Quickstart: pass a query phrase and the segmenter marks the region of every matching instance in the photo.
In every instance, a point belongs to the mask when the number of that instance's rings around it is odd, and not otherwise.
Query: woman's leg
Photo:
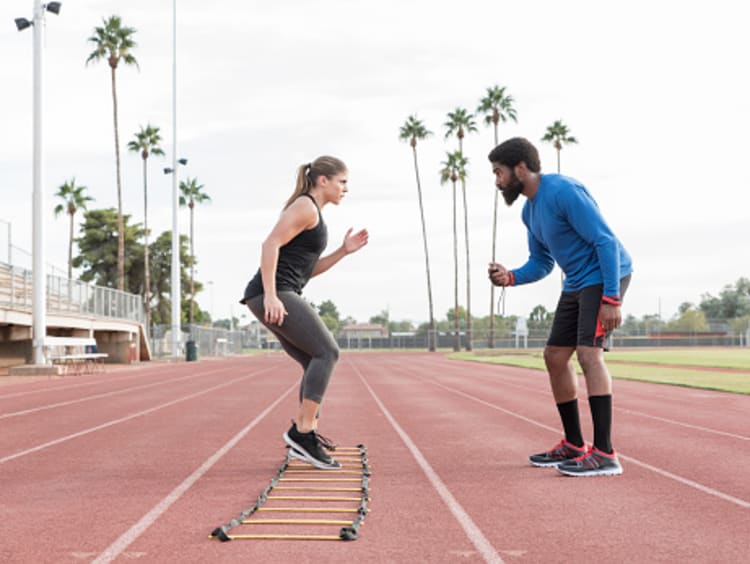
[[[300,392],[300,407],[297,422],[299,432],[307,432],[317,427],[316,417],[331,375],[339,355],[339,349],[330,332],[311,305],[294,292],[279,292],[279,297],[286,307],[288,313],[282,325],[266,325],[279,339],[285,351],[302,365],[304,369]],[[248,306],[256,317],[262,321],[264,316],[262,295],[248,301]]]

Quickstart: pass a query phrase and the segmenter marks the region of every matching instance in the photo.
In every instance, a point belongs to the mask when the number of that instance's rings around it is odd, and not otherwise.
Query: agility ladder
[[[308,463],[295,459],[288,452],[284,462],[273,479],[257,499],[253,506],[241,512],[239,516],[228,523],[215,529],[209,537],[223,542],[244,539],[329,540],[356,540],[369,508],[369,479],[371,474],[365,446],[361,444],[354,447],[336,447],[336,453],[343,455],[335,457],[342,465],[342,469],[328,470],[318,469]],[[273,527],[293,525],[310,528],[325,525],[345,525],[335,534],[295,534],[270,532],[247,534],[241,533],[229,534],[230,530],[242,526],[256,529],[260,526],[269,526]],[[355,513],[353,520],[339,519],[309,519],[304,517],[312,513],[329,514]],[[257,515],[264,512],[282,514],[291,518],[262,518]],[[276,502],[301,502],[305,505],[289,507],[286,503],[277,507]],[[308,506],[309,502],[324,502],[325,507]],[[299,495],[303,492],[314,492],[311,494]],[[341,506],[338,502],[343,502],[347,506]],[[337,503],[332,507],[327,503]]]

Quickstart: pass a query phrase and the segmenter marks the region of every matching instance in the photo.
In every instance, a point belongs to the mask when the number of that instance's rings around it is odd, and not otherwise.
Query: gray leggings
[[[278,338],[283,349],[304,368],[300,389],[299,400],[306,399],[321,403],[331,375],[339,356],[338,346],[332,335],[312,306],[293,291],[279,291],[278,295],[288,313],[281,326],[264,323],[264,314],[263,295],[256,296],[246,302],[250,310],[260,322]]]

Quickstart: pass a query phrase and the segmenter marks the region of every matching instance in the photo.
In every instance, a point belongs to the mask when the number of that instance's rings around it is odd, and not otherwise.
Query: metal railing
[[[141,296],[105,287],[73,280],[55,275],[46,275],[46,300],[48,313],[83,315],[122,319],[144,323],[145,316]],[[33,278],[31,270],[0,262],[0,307],[28,311],[32,310],[32,286]]]
[[[244,339],[246,338],[246,332],[238,330],[232,331],[216,327],[207,327],[196,325],[186,325],[181,328],[180,349],[180,356],[184,356],[185,352],[184,347],[188,340],[194,341],[199,356],[222,356],[238,354],[242,352]],[[157,357],[171,356],[171,325],[152,325],[150,335],[150,341],[152,356]]]

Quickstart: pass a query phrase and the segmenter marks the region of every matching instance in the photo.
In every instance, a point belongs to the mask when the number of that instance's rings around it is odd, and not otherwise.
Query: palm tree
[[[427,280],[427,285],[429,309],[430,329],[428,336],[428,349],[433,353],[436,349],[436,329],[433,310],[433,303],[427,240],[426,227],[417,157],[417,141],[426,139],[432,132],[428,131],[422,122],[417,119],[415,115],[410,115],[400,130],[400,139],[405,141],[408,140],[413,150],[414,165],[417,185],[419,207],[421,220]]]
[[[463,156],[463,148],[462,144],[464,136],[468,132],[478,132],[474,119],[474,115],[462,108],[456,108],[456,110],[447,114],[448,120],[444,125],[446,128],[446,138],[455,134],[459,142],[459,148],[458,152]],[[462,189],[462,195],[464,211],[465,238],[466,254],[466,286],[467,302],[466,306],[467,316],[467,342],[466,347],[468,351],[472,350],[472,336],[471,295],[469,238],[468,235],[468,211],[466,193],[466,176],[465,171],[460,177]],[[464,165],[469,161],[464,160]]]
[[[55,195],[61,199],[63,203],[57,205],[54,209],[55,217],[64,212],[68,214],[70,219],[69,234],[68,273],[68,279],[72,281],[72,251],[74,228],[74,217],[77,211],[86,209],[86,203],[95,199],[83,193],[88,188],[85,186],[76,186],[75,177],[61,185]]]
[[[150,282],[149,259],[148,205],[147,178],[147,161],[150,155],[164,155],[164,152],[159,145],[161,141],[159,129],[148,124],[146,127],[140,126],[140,131],[135,134],[135,139],[128,142],[128,149],[132,152],[140,153],[143,163],[144,210],[144,298],[146,322],[146,328],[150,327]]]
[[[190,291],[191,295],[190,302],[189,322],[192,327],[194,316],[194,266],[195,262],[194,245],[194,210],[195,204],[211,201],[211,199],[203,190],[204,186],[198,183],[196,178],[188,179],[180,182],[180,191],[179,204],[181,207],[188,206],[190,210],[190,265],[191,269],[190,274]]]
[[[560,152],[565,144],[577,144],[578,142],[575,137],[569,135],[570,132],[567,126],[563,124],[561,120],[556,120],[550,127],[549,125],[544,136],[541,140],[547,142],[551,142],[557,151],[557,172],[560,173]]]
[[[458,283],[458,250],[456,188],[456,182],[465,176],[465,168],[466,160],[460,151],[446,154],[446,161],[442,162],[443,167],[440,172],[441,184],[446,184],[449,180],[452,184],[453,210],[454,276],[454,351],[460,351],[459,324]]]
[[[561,170],[560,163],[560,153],[564,144],[577,144],[578,142],[575,137],[571,136],[568,127],[563,124],[561,120],[556,120],[550,127],[549,125],[546,132],[541,140],[547,142],[552,142],[557,152],[557,171],[559,175]],[[564,285],[564,272],[561,271],[561,284]]]
[[[128,27],[123,27],[119,16],[112,16],[108,19],[103,19],[104,26],[95,27],[93,35],[87,40],[95,45],[94,50],[86,60],[86,64],[93,61],[97,62],[103,59],[107,61],[111,72],[111,87],[113,103],[117,188],[118,210],[118,249],[117,253],[118,283],[118,290],[124,290],[125,281],[124,266],[124,225],[123,218],[118,119],[116,85],[116,69],[121,61],[128,65],[138,66],[137,62],[131,51],[136,45],[132,38],[136,30]]]
[[[517,123],[516,111],[513,106],[514,98],[506,93],[506,87],[500,87],[496,85],[487,89],[486,97],[481,99],[476,113],[484,114],[484,121],[486,125],[492,124],[494,129],[494,146],[499,145],[498,132],[499,121],[505,123],[510,119]],[[492,262],[496,261],[497,220],[498,212],[499,190],[494,190],[493,224],[492,231]],[[490,284],[491,295],[490,300],[490,323],[488,344],[489,348],[494,348],[494,326],[495,316],[494,312],[495,296],[495,286]]]

